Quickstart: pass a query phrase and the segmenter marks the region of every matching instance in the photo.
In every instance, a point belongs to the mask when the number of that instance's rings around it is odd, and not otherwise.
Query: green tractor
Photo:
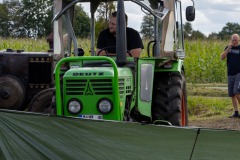
[[[28,111],[41,112],[51,112],[63,116],[67,116],[91,119],[97,119],[121,121],[130,121],[153,124],[167,124],[181,126],[186,126],[188,123],[188,117],[186,87],[186,80],[184,74],[184,62],[183,60],[185,56],[182,17],[182,11],[181,0],[127,0],[141,7],[144,12],[154,17],[154,35],[153,40],[149,41],[146,51],[146,57],[135,58],[126,55],[127,51],[126,43],[126,29],[124,0],[117,0],[117,33],[116,56],[99,56],[95,51],[95,25],[94,21],[95,17],[95,12],[100,2],[106,2],[106,0],[101,1],[91,0],[54,0],[54,59],[57,61],[54,74],[55,84],[55,88],[43,91],[34,97]],[[74,8],[79,2],[86,2],[90,3],[91,20],[91,56],[82,56],[83,50],[78,46],[72,23]],[[193,21],[195,17],[194,5],[186,8],[186,17],[188,21]],[[64,36],[68,36],[67,46],[64,46]],[[73,52],[74,56],[65,57],[72,54]]]

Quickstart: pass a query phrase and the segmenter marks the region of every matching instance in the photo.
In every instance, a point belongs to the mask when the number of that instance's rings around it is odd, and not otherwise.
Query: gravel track
[[[212,118],[206,119],[197,120],[199,119],[189,120],[189,124],[188,126],[200,127],[207,128],[220,129],[235,130],[239,130],[240,132],[240,118],[236,118],[220,117],[216,117]]]

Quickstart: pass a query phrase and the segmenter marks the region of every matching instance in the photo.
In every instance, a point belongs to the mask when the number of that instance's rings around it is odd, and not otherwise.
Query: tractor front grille
[[[112,79],[91,79],[89,80],[86,79],[82,80],[66,80],[66,95],[112,95],[113,93]],[[124,79],[119,79],[119,94],[122,95],[123,95],[124,91]]]
[[[119,94],[122,95],[124,94],[124,79],[119,79]]]
[[[85,80],[66,80],[66,95],[83,95],[84,93],[85,87],[87,82],[86,78]]]
[[[95,94],[96,95],[111,95],[113,94],[112,85],[112,80],[110,79],[91,79],[90,82],[92,87]]]

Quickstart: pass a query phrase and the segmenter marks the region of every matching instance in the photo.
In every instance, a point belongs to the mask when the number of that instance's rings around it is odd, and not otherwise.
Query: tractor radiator
[[[84,79],[80,80],[66,80],[65,84],[66,88],[65,87],[66,93],[66,95],[112,95],[113,93],[112,79]],[[121,96],[124,92],[124,79],[119,79],[119,93]]]

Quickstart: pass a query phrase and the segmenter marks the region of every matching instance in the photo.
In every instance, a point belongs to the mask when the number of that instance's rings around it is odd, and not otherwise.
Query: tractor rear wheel
[[[51,113],[52,111],[51,102],[52,104],[52,99],[54,92],[54,88],[48,88],[50,89],[46,89],[40,92],[34,96],[29,105],[28,110],[28,111],[32,112],[45,113]]]
[[[166,73],[156,73],[154,83],[153,101],[152,110],[152,114],[153,122],[158,120],[162,120],[170,122],[172,125],[179,126],[186,126],[188,122],[187,112],[187,104],[186,87],[186,83],[184,75],[184,73],[170,72]]]
[[[2,109],[19,110],[22,106],[25,100],[25,90],[24,86],[20,80],[16,77],[8,75],[2,75],[4,76],[0,76],[0,108]]]

